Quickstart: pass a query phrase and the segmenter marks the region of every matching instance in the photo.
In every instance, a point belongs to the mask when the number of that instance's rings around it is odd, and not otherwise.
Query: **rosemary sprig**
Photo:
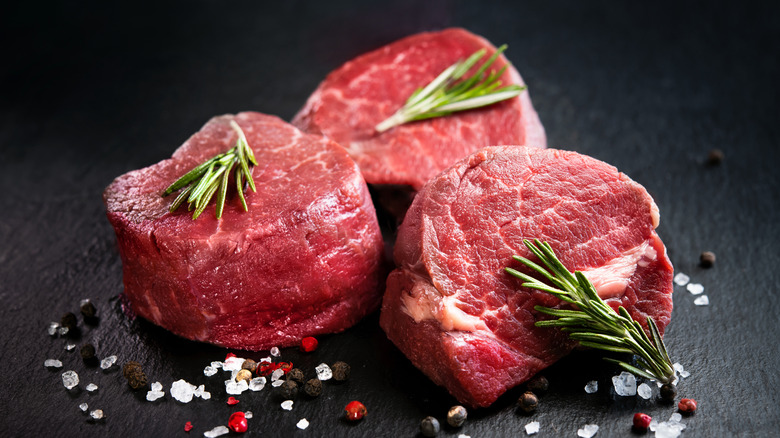
[[[165,197],[183,188],[168,211],[173,212],[187,200],[189,212],[194,209],[193,220],[197,218],[205,209],[212,197],[217,193],[216,206],[216,219],[221,218],[224,206],[230,174],[236,166],[235,172],[236,188],[244,211],[248,210],[243,192],[245,188],[244,178],[251,189],[256,192],[256,190],[251,173],[251,166],[258,165],[251,149],[248,145],[245,134],[237,123],[231,119],[230,126],[237,132],[238,136],[235,146],[226,152],[217,155],[197,166],[173,183],[161,195]]]
[[[458,61],[446,69],[424,88],[418,88],[398,111],[375,127],[376,131],[380,133],[394,127],[408,122],[449,115],[454,112],[472,109],[490,105],[519,95],[527,87],[514,84],[502,87],[499,79],[506,69],[506,65],[496,72],[485,75],[487,70],[507,46],[503,44],[473,75],[458,82],[487,52],[484,48],[477,51],[464,61]]]
[[[617,313],[600,298],[591,282],[579,271],[572,273],[568,271],[556,256],[549,244],[535,239],[533,243],[524,239],[525,245],[542,263],[547,269],[523,257],[517,256],[512,257],[537,272],[547,279],[552,286],[530,276],[509,267],[505,268],[506,272],[525,281],[522,285],[550,293],[562,300],[576,306],[579,310],[554,309],[541,306],[534,306],[537,311],[556,317],[552,320],[537,321],[535,325],[539,327],[560,327],[583,346],[620,353],[636,354],[639,368],[622,361],[609,358],[605,359],[638,376],[657,380],[662,383],[671,383],[674,379],[674,371],[671,361],[656,324],[650,316],[646,320],[651,334],[649,338],[640,324],[632,319],[627,311],[621,305]]]

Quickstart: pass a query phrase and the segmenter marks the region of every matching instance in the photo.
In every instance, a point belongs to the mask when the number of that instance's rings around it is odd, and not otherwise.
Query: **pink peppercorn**
[[[301,351],[306,352],[313,352],[311,351],[317,350],[316,349],[318,345],[318,341],[313,337],[305,337],[301,340],[300,349]]]
[[[636,413],[633,418],[633,425],[636,429],[640,430],[644,430],[648,428],[653,418],[646,414],[642,413]]]
[[[678,408],[681,413],[690,414],[694,413],[697,408],[697,403],[694,399],[682,398],[678,404]]]
[[[193,426],[190,421],[187,421],[184,426],[185,433],[186,432],[190,432],[193,428]]]
[[[345,406],[346,415],[347,419],[351,421],[356,421],[362,419],[366,415],[367,411],[366,407],[362,403],[358,401],[353,401]]]

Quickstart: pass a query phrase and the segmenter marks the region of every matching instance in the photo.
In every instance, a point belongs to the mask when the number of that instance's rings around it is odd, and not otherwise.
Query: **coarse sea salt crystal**
[[[217,368],[210,365],[205,367],[203,372],[205,376],[209,377],[215,375],[217,372]]]
[[[309,423],[307,419],[305,418],[301,418],[296,425],[299,429],[304,430],[309,426]]]
[[[83,412],[86,412],[88,409],[89,408],[87,403],[82,403],[79,405],[79,409]]]
[[[677,422],[660,422],[655,427],[655,438],[675,438],[679,437],[681,433],[686,427],[684,424]]]
[[[54,336],[53,337],[57,335],[58,330],[60,327],[59,323],[54,322],[50,322],[47,328],[47,332],[50,336]]]
[[[205,391],[205,385],[202,384],[196,388],[194,392],[194,396],[200,398],[204,400],[208,400],[212,397],[211,396],[210,392]]]
[[[259,376],[261,377],[256,377],[250,380],[249,385],[249,390],[254,391],[259,391],[263,389],[265,385],[266,381],[265,377]]]
[[[463,434],[459,434],[458,437],[459,438],[471,438],[470,435]]]
[[[332,371],[330,367],[325,363],[320,363],[315,369],[317,376],[319,380],[324,381],[328,380],[332,378]]]
[[[594,380],[593,381],[589,381],[585,386],[584,388],[585,392],[590,394],[594,393],[598,391],[598,381]]]
[[[75,344],[69,343],[65,345],[65,350],[70,351],[74,350],[76,346]]]
[[[106,370],[110,368],[115,364],[117,360],[117,356],[116,355],[112,355],[103,359],[100,364],[100,368],[104,370]]]
[[[525,425],[525,430],[527,435],[532,435],[538,433],[540,429],[540,424],[538,421],[534,421]]]
[[[245,414],[245,418],[250,419],[253,417],[253,413],[250,411],[246,411]]]
[[[246,391],[249,387],[248,383],[244,380],[237,382],[234,380],[226,381],[226,393],[230,395],[239,395]]]
[[[152,391],[161,391],[163,390],[163,386],[159,381],[157,382],[152,383],[151,388]]]
[[[689,276],[681,272],[675,275],[673,280],[676,284],[680,286],[684,286],[688,284],[690,280]]]
[[[281,380],[276,380],[271,382],[271,386],[274,387],[279,387],[284,384],[284,380],[279,379]]]
[[[619,396],[635,396],[637,390],[636,379],[634,375],[630,373],[623,371],[620,375],[611,377],[615,391]]]
[[[288,411],[292,410],[293,404],[294,402],[291,400],[286,400],[280,404],[281,408]]]
[[[173,398],[180,402],[185,403],[189,403],[193,398],[196,387],[182,379],[172,383],[170,390],[170,393]]]
[[[262,358],[256,363],[261,363],[265,362],[266,363],[270,363],[272,362],[272,358],[269,356],[267,357]]]
[[[599,426],[595,424],[588,424],[577,430],[577,435],[582,438],[590,438],[594,436],[597,432],[599,430]]]
[[[222,366],[223,370],[228,371],[237,371],[242,369],[242,366],[245,360],[244,358],[234,357],[230,357],[225,360]]]
[[[79,379],[78,374],[74,371],[70,370],[62,373],[62,381],[64,386],[69,390],[75,387],[79,384]]]
[[[98,388],[98,386],[97,385],[93,383],[89,383],[85,388],[87,392],[93,392],[97,390]]]
[[[646,400],[651,398],[652,394],[652,388],[648,385],[645,383],[643,383],[639,385],[637,389],[637,393],[641,398]]]
[[[689,377],[690,376],[690,372],[686,371],[683,366],[683,365],[677,362],[673,364],[673,369],[674,369],[676,373],[678,373],[680,377],[685,378]]]
[[[701,295],[694,300],[694,304],[698,306],[704,306],[709,305],[709,300],[707,295]]]
[[[219,369],[223,367],[223,362],[217,361],[212,361],[210,365],[211,367]]]
[[[164,397],[165,393],[162,391],[148,391],[146,396],[146,400],[152,402]]]
[[[67,327],[59,327],[57,332],[60,336],[64,336],[69,333],[69,328]]]
[[[220,425],[208,431],[204,432],[204,437],[209,438],[213,438],[221,436],[226,434],[229,433],[229,429],[226,426]]]
[[[688,284],[687,284],[686,288],[691,294],[696,295],[703,293],[704,289],[703,285],[696,283],[690,283]]]
[[[273,371],[271,375],[271,381],[275,381],[280,379],[285,374],[283,369],[277,369]]]
[[[45,360],[44,365],[47,368],[53,368],[58,369],[62,367],[62,362],[58,360],[54,359],[49,359]]]
[[[277,357],[280,355],[280,351],[278,347],[272,347],[269,352],[272,356]]]
[[[97,409],[90,412],[90,417],[94,420],[99,420],[104,418],[104,413],[101,409]]]
[[[670,416],[669,422],[674,423],[680,423],[682,418],[682,416],[680,413],[676,412]]]

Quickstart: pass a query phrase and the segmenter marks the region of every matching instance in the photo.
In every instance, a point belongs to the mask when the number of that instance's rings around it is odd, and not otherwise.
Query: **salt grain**
[[[69,328],[67,327],[59,327],[57,331],[57,332],[60,336],[64,336],[68,334],[69,330]]]
[[[210,365],[205,367],[203,372],[205,376],[209,377],[215,375],[217,372],[217,368],[213,366]]]
[[[278,347],[272,347],[270,350],[270,354],[275,357],[277,357],[280,355],[280,351]]]
[[[88,404],[86,403],[82,403],[79,405],[79,409],[83,412],[86,412],[88,409]]]
[[[250,419],[253,417],[253,413],[250,411],[246,411],[245,414],[245,418]]]
[[[639,385],[637,389],[637,393],[641,398],[646,400],[651,398],[652,394],[652,388],[648,385],[645,383],[643,383]]]
[[[681,272],[674,276],[674,283],[675,283],[680,286],[684,286],[688,284],[690,280],[689,276]]]
[[[49,359],[45,360],[44,365],[47,368],[53,368],[58,369],[62,367],[62,362],[58,360],[54,359]]]
[[[213,438],[221,436],[226,434],[229,433],[229,429],[225,426],[220,425],[208,431],[204,432],[204,437],[211,438]]]
[[[670,416],[669,422],[672,423],[680,423],[682,419],[682,415],[680,413],[676,412]]]
[[[244,358],[234,357],[230,357],[225,360],[222,366],[223,370],[228,371],[237,371],[242,369],[242,366],[245,360]]]
[[[590,438],[594,436],[597,432],[599,430],[599,426],[595,424],[588,424],[577,430],[577,435],[582,438]]]
[[[226,383],[226,390],[227,394],[232,395],[239,395],[246,391],[249,387],[248,383],[244,380],[237,382],[234,380],[227,380]]]
[[[655,430],[654,428],[656,438],[677,438],[686,427],[684,424],[677,422],[662,422],[655,425]]]
[[[468,435],[464,434],[460,434],[459,433],[458,438],[472,438]]]
[[[79,379],[78,374],[74,371],[70,370],[62,373],[62,381],[64,386],[69,390],[75,387],[79,384]]]
[[[291,400],[287,400],[283,402],[280,404],[281,408],[288,411],[292,410],[293,404],[294,402]]]
[[[223,367],[223,362],[217,361],[213,361],[210,366],[214,368],[219,369]]]
[[[47,332],[50,336],[54,336],[53,337],[57,335],[58,330],[60,327],[59,323],[54,322],[50,322],[47,328]]]
[[[161,391],[163,390],[163,386],[159,381],[157,382],[152,383],[151,388],[152,391]]]
[[[538,421],[534,421],[525,425],[525,430],[527,435],[532,435],[538,433],[540,429],[540,424]]]
[[[304,418],[302,418],[296,425],[299,429],[304,430],[309,426],[309,422]]]
[[[90,393],[95,391],[99,388],[98,387],[97,385],[93,383],[90,383],[85,387],[86,391],[90,392]]]
[[[709,305],[709,300],[707,295],[703,295],[698,297],[694,300],[694,304],[698,306],[704,306]]]
[[[185,403],[189,403],[193,398],[196,387],[182,379],[172,383],[170,390],[170,393],[173,398],[180,402]]]
[[[97,409],[90,412],[90,417],[94,420],[100,420],[104,418],[104,414],[102,410],[98,409]]]
[[[598,381],[594,380],[593,381],[589,381],[585,386],[584,388],[585,392],[590,394],[594,393],[598,391]]]
[[[249,389],[252,391],[259,391],[263,389],[265,385],[266,381],[265,377],[260,376],[262,377],[256,377],[249,381]]]
[[[115,364],[117,360],[117,356],[116,355],[112,355],[103,359],[100,364],[100,368],[104,370],[108,370],[110,368]]]
[[[696,295],[703,293],[704,289],[703,285],[696,283],[690,283],[688,284],[687,284],[686,288],[691,294]]]
[[[75,344],[69,343],[65,345],[65,350],[70,351],[74,350],[76,346]]]
[[[673,363],[673,368],[678,375],[679,373],[679,377],[686,378],[690,376],[690,372],[686,371],[683,366],[679,363]]]
[[[279,380],[285,373],[283,369],[279,368],[279,369],[274,370],[271,375],[271,381],[273,382]]]
[[[315,368],[316,373],[319,380],[324,381],[328,380],[332,378],[332,370],[326,363],[322,363]]]
[[[162,391],[156,391],[152,390],[147,392],[146,399],[148,401],[153,402],[163,397],[164,397],[165,393]]]
[[[256,363],[261,363],[265,362],[266,363],[270,363],[272,362],[272,358],[269,356],[267,357],[262,358]]]
[[[272,387],[279,387],[283,385],[284,384],[284,380],[276,380],[271,382]]]
[[[635,396],[637,388],[636,383],[636,379],[634,375],[630,373],[624,371],[620,375],[611,377],[615,391],[619,396]]]
[[[197,387],[194,391],[194,396],[200,398],[204,400],[208,400],[212,397],[211,396],[210,392],[205,391],[205,385],[201,384],[201,385]]]

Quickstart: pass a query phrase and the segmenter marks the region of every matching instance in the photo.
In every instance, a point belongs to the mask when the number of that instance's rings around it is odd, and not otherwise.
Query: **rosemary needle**
[[[542,306],[534,306],[537,311],[558,318],[550,320],[538,321],[534,324],[539,327],[560,327],[583,346],[620,353],[636,354],[639,368],[625,362],[609,358],[604,359],[616,363],[624,369],[638,376],[656,380],[662,383],[670,383],[674,381],[675,375],[672,363],[655,322],[651,317],[646,318],[651,337],[648,337],[640,324],[632,319],[627,311],[621,305],[617,313],[599,297],[592,283],[579,271],[573,273],[567,270],[556,256],[550,245],[537,239],[532,242],[524,239],[524,244],[541,261],[545,268],[523,257],[513,256],[516,260],[542,275],[552,286],[509,267],[505,268],[506,272],[525,281],[522,285],[550,293],[562,300],[575,306],[580,310],[553,309]]]
[[[484,48],[477,51],[464,61],[458,61],[446,69],[424,88],[419,88],[409,97],[404,106],[386,120],[376,125],[375,130],[380,133],[399,125],[413,121],[449,115],[454,112],[472,109],[490,105],[519,95],[527,87],[514,84],[502,87],[499,79],[506,69],[506,65],[496,72],[492,72],[486,76],[485,72],[505,49],[507,45],[502,45],[472,76],[459,80],[487,53]]]
[[[209,202],[216,193],[217,197],[215,209],[217,219],[221,218],[223,210],[231,172],[237,167],[234,173],[238,195],[244,210],[249,210],[243,193],[245,187],[244,178],[253,192],[256,190],[251,173],[251,165],[258,165],[251,149],[248,145],[245,134],[235,120],[230,121],[231,128],[237,132],[238,136],[235,146],[226,152],[217,155],[195,167],[172,184],[161,195],[165,197],[177,191],[182,190],[171,205],[169,211],[174,213],[186,200],[190,211],[194,210],[193,220],[197,218],[205,209]]]

